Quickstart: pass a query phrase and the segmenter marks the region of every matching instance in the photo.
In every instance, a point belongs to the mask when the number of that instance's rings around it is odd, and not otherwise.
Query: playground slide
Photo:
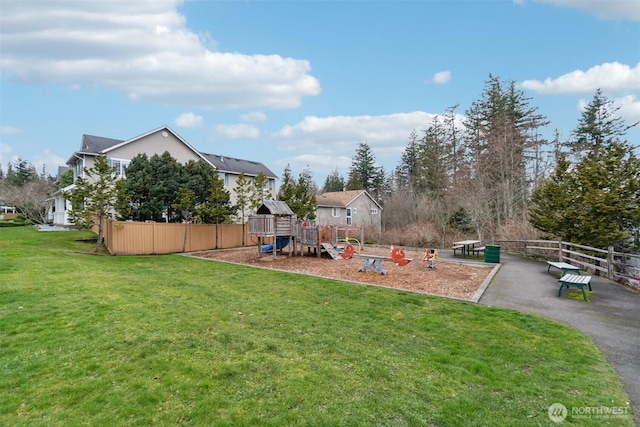
[[[280,250],[281,249],[285,248],[289,243],[289,239],[287,238],[276,237],[276,249]],[[273,250],[273,244],[268,244],[270,245],[266,245],[262,246],[261,250],[264,252],[271,251]]]

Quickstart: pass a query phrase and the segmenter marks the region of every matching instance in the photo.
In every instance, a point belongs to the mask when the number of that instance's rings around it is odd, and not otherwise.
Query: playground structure
[[[364,238],[364,227],[317,226],[311,221],[298,221],[295,215],[284,201],[269,200],[264,202],[257,210],[256,215],[249,216],[249,235],[258,239],[258,257],[262,256],[263,252],[272,252],[274,259],[285,247],[289,249],[288,255],[303,255],[305,247],[309,253],[313,250],[319,258],[325,252],[335,259],[345,258],[344,253],[345,247],[352,246],[349,250],[353,250],[352,255],[357,245],[358,251],[362,250]]]
[[[438,252],[437,248],[432,250],[428,248],[425,250],[425,254],[423,258],[423,261],[427,262],[427,267],[431,269],[436,269],[435,264],[435,262],[438,258]]]
[[[312,248],[319,258],[324,250],[334,259],[348,259],[345,252],[349,251],[352,256],[356,250],[354,244],[358,247],[357,252],[362,250],[364,238],[364,231],[363,227],[318,226],[311,222],[302,222],[298,224],[297,235],[300,250],[298,254],[302,255],[305,247],[310,254]],[[358,237],[356,237],[349,233],[357,233]]]
[[[412,258],[406,258],[404,250],[400,248],[395,248],[392,244],[390,248],[389,256],[385,256],[366,254],[353,254],[357,257],[363,259],[363,264],[358,271],[363,272],[368,270],[372,270],[386,276],[387,272],[383,267],[383,261],[392,261],[399,266],[405,266],[411,262]]]
[[[296,232],[296,217],[286,203],[282,201],[269,200],[260,205],[257,210],[257,214],[249,217],[249,235],[258,239],[258,257],[262,257],[262,252],[271,251],[276,259],[278,249],[282,252],[282,248],[289,247],[289,257],[292,253],[292,246],[288,246],[290,242],[295,240]],[[268,237],[273,243],[269,244],[265,244]]]

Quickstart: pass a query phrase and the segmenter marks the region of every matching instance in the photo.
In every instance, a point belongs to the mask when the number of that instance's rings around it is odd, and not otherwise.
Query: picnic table
[[[482,242],[479,240],[464,240],[462,241],[454,242],[452,248],[454,252],[454,257],[457,249],[461,249],[462,255],[464,257],[470,254],[476,250],[480,250],[480,248],[475,248],[475,245]]]
[[[549,274],[551,266],[561,270],[561,276],[563,276],[567,274],[567,272],[571,272],[576,273],[580,276],[580,268],[564,262],[557,262],[547,261],[548,267],[547,271]]]
[[[569,288],[570,287],[574,287],[579,288],[582,292],[584,302],[588,300],[584,288],[586,286],[588,286],[590,291],[592,290],[590,282],[592,276],[588,275],[583,275],[565,274],[559,279],[560,287],[558,292],[558,296],[560,298],[563,287]]]

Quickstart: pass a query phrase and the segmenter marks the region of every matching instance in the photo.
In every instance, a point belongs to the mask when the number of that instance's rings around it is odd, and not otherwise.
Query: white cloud
[[[176,118],[174,122],[177,126],[185,128],[197,128],[202,126],[203,117],[190,112],[186,112],[181,114]]]
[[[351,157],[355,151],[348,156],[338,156],[320,155],[311,153],[301,154],[296,156],[284,157],[272,163],[274,172],[279,171],[283,171],[287,165],[290,166],[293,175],[297,177],[305,168],[309,167],[314,175],[314,179],[318,185],[322,186],[327,175],[333,172],[337,168],[339,172],[346,178],[346,171],[348,171],[352,161]]]
[[[351,158],[360,142],[367,143],[372,150],[379,164],[388,164],[391,160],[395,161],[406,147],[410,135],[413,130],[420,131],[427,128],[436,115],[424,112],[417,111],[408,113],[401,113],[377,116],[334,116],[324,117],[308,116],[296,124],[283,127],[271,136],[280,141],[278,149],[285,152],[303,151],[307,153],[312,153],[313,159],[305,163],[311,165],[315,173],[328,174],[336,168],[348,168]],[[295,158],[289,157],[285,162],[290,162],[293,170]],[[303,158],[299,161],[305,162],[308,158]],[[300,169],[305,166],[299,164]]]
[[[3,78],[24,83],[55,83],[70,87],[101,86],[125,92],[130,99],[141,102],[204,108],[294,108],[301,104],[302,97],[317,95],[320,91],[319,81],[309,74],[309,61],[272,55],[250,55],[212,51],[210,47],[215,45],[208,36],[197,36],[186,27],[186,18],[176,10],[180,0],[139,0],[114,4],[108,1],[71,1],[67,2],[3,0],[0,21],[3,54],[0,62]]]
[[[614,100],[614,105],[621,107],[619,111],[620,116],[624,118],[626,123],[630,125],[639,121],[640,121],[640,99],[633,95],[630,95],[620,98]]]
[[[57,176],[59,166],[66,166],[66,160],[47,149],[44,149],[42,153],[38,154],[32,162],[39,174],[45,166],[46,169],[46,174],[53,176]]]
[[[261,135],[260,129],[254,126],[245,124],[236,124],[232,125],[219,125],[214,128],[215,132],[217,136],[230,139],[251,138],[257,138]]]
[[[633,90],[640,90],[640,62],[633,69],[628,65],[615,62],[595,66],[586,71],[578,70],[563,75],[555,79],[550,78],[546,78],[543,82],[538,80],[527,80],[521,83],[522,88],[541,93],[561,94],[572,93],[586,93],[593,92],[599,88],[605,91],[615,91],[628,89]]]
[[[267,119],[267,115],[262,112],[258,111],[254,111],[246,114],[241,115],[240,119],[244,122],[265,122]]]
[[[449,71],[440,71],[442,72],[438,72],[432,77],[432,82],[438,84],[444,84],[448,83],[451,79],[451,72]]]
[[[616,19],[636,21],[640,21],[640,9],[637,0],[609,0],[605,1],[589,0],[538,0],[538,1],[551,4],[562,7],[574,8],[582,11],[602,19]]]
[[[22,132],[22,130],[17,128],[7,126],[3,126],[1,127],[0,128],[0,135],[9,135],[18,133]]]

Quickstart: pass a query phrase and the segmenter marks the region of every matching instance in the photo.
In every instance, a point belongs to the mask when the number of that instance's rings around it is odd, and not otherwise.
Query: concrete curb
[[[483,282],[474,295],[469,302],[478,303],[487,288],[492,280],[499,270],[502,264],[496,264],[492,270]]]

